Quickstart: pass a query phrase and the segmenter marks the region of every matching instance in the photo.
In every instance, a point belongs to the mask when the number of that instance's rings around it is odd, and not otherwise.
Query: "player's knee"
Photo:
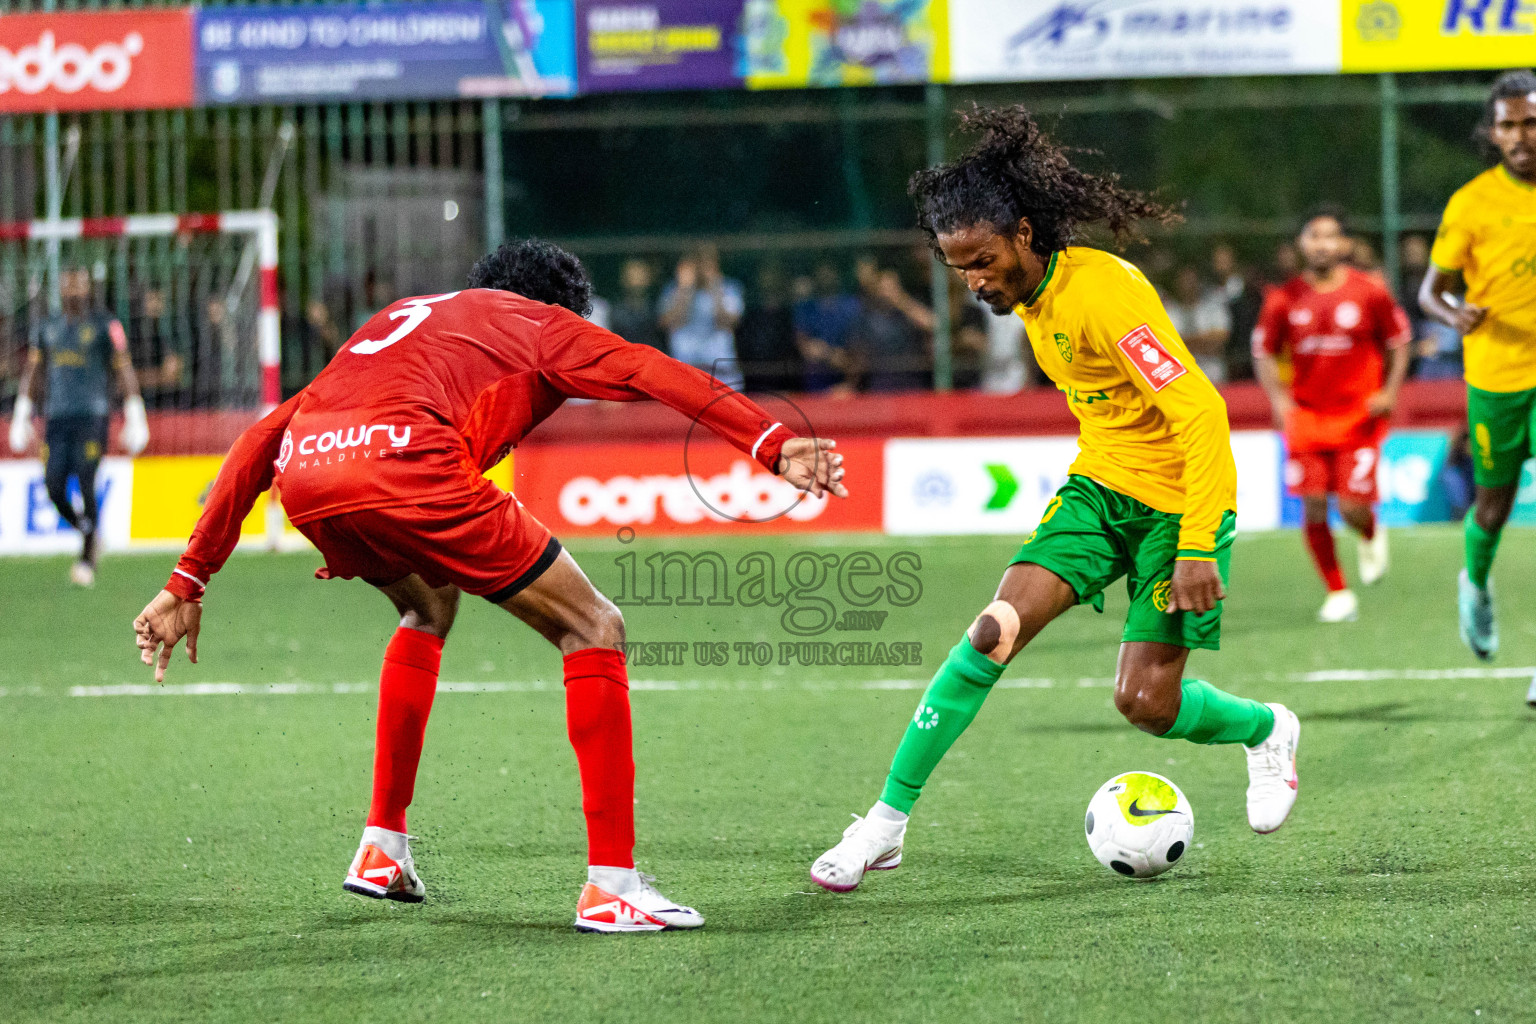
[[[430,596],[402,614],[401,626],[421,631],[445,639],[453,626],[459,604],[460,592],[454,586],[431,591]]]
[[[996,663],[1005,664],[1012,655],[1020,630],[1020,620],[1016,609],[1007,601],[997,600],[987,606],[973,623],[967,635],[973,648]]]
[[[622,613],[610,600],[599,594],[578,628],[572,631],[576,645],[575,649],[594,648],[620,649],[625,641],[625,625]]]
[[[1124,679],[1118,680],[1114,698],[1116,709],[1132,724],[1143,731],[1156,735],[1162,735],[1172,728],[1177,718],[1177,703],[1171,704],[1151,688],[1138,685],[1135,679]]]

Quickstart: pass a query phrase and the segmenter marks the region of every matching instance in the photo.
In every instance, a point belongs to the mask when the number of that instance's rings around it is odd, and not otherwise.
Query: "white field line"
[[[74,697],[362,694],[376,691],[375,682],[316,683],[291,681],[266,684],[227,682],[205,682],[182,684],[127,683],[73,686],[66,692]],[[1461,681],[1526,679],[1536,675],[1536,666],[1515,667],[1473,667],[1446,669],[1336,669],[1294,673],[1273,673],[1234,682],[1345,683],[1395,680],[1416,681]],[[928,679],[901,679],[854,680],[842,683],[823,679],[784,683],[771,680],[678,680],[632,679],[630,689],[642,692],[745,692],[797,689],[816,691],[857,690],[922,690],[928,685]],[[487,681],[443,681],[438,684],[438,693],[528,693],[557,692],[563,688],[556,681]],[[999,680],[998,689],[1108,688],[1114,684],[1109,677],[1018,677]],[[34,685],[0,688],[0,697],[51,696],[52,691]]]

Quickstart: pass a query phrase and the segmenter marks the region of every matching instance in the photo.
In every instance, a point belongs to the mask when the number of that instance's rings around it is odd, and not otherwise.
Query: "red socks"
[[[404,833],[406,829],[406,810],[411,801],[426,727],[436,690],[444,639],[415,629],[398,628],[386,649],[380,681],[372,801],[366,824]]]
[[[627,673],[623,653],[613,649],[593,648],[573,652],[564,657],[568,734],[576,753],[583,795],[583,808],[587,823],[590,865],[631,868],[634,842],[634,768]]]
[[[1304,524],[1306,541],[1318,570],[1330,592],[1345,590],[1346,586],[1342,572],[1338,564],[1334,541],[1328,522],[1315,523],[1309,522]]]

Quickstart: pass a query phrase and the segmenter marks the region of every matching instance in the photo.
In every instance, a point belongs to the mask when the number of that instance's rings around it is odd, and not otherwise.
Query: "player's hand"
[[[1389,415],[1394,411],[1398,397],[1396,392],[1391,392],[1384,389],[1373,393],[1367,400],[1367,409],[1372,417],[1383,417]]]
[[[835,441],[828,439],[794,438],[783,444],[778,466],[778,474],[802,491],[809,490],[813,496],[820,497],[829,492],[838,497],[846,498],[849,492],[841,482],[844,475],[842,454],[834,453]]]
[[[1289,420],[1295,408],[1295,401],[1288,395],[1281,395],[1272,399],[1272,414],[1276,429],[1283,433],[1287,431]]]
[[[190,663],[197,664],[197,645],[202,607],[200,602],[185,600],[163,589],[145,608],[134,621],[134,629],[142,663],[155,666],[155,682],[162,682],[176,644],[185,636],[187,642],[187,652]]]
[[[33,429],[32,419],[33,409],[32,400],[23,394],[16,399],[8,440],[11,451],[16,454],[22,454],[30,445]]]
[[[1453,327],[1463,336],[1471,333],[1480,327],[1486,319],[1490,308],[1463,304],[1453,310]]]
[[[1176,562],[1171,584],[1167,611],[1171,613],[1182,611],[1205,613],[1215,608],[1217,602],[1225,598],[1226,594],[1216,563],[1212,561],[1181,559]]]
[[[132,395],[124,401],[124,423],[119,439],[130,456],[139,456],[147,446],[150,437],[145,407],[141,395]]]

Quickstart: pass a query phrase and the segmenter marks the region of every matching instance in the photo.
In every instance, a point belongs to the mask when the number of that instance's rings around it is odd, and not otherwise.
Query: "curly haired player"
[[[634,868],[634,770],[623,619],[538,519],[481,475],[570,397],[615,400],[657,399],[693,418],[802,490],[846,496],[841,461],[832,441],[800,438],[707,374],[588,323],[592,285],[577,258],[546,242],[506,243],[472,268],[469,290],[398,300],[365,323],[310,385],[240,437],[224,463],[188,547],[167,584],[134,622],[142,657],[161,681],[175,646],[184,636],[195,663],[202,601],[209,579],[225,562],[258,495],[276,482],[290,519],[326,558],[319,578],[362,578],[387,596],[401,616],[381,673],[372,800],[360,845],[343,887],[365,896],[420,903],[426,891],[412,864],[406,820],[443,649],[462,591],[485,598],[530,625],[559,649],[564,659],[568,732],[577,756],[589,842],[588,880],[578,900],[576,928],[604,933],[700,927],[703,916],[664,897]]]
[[[1247,816],[1252,829],[1265,834],[1282,826],[1296,801],[1299,722],[1286,707],[1235,697],[1201,680],[1183,677],[1189,651],[1219,647],[1221,606],[1234,529],[1235,471],[1224,404],[1171,325],[1152,286],[1136,267],[1108,253],[1072,244],[1081,226],[1100,221],[1123,237],[1142,219],[1171,220],[1172,212],[1106,176],[1085,174],[1041,132],[1024,108],[973,111],[961,126],[981,139],[966,157],[916,174],[908,186],[935,251],[997,315],[1017,314],[1025,323],[1035,358],[1065,395],[1082,428],[1072,473],[1002,576],[999,587],[933,677],[898,747],[880,799],[810,868],[813,881],[834,892],[855,889],[868,870],[898,867],[909,813],[936,765],[973,719],[1005,668],[1051,620],[1084,601],[1102,611],[1104,589],[1125,576],[1131,599],[1116,671],[1115,705],[1132,724],[1162,738],[1245,745],[1248,769]]]

